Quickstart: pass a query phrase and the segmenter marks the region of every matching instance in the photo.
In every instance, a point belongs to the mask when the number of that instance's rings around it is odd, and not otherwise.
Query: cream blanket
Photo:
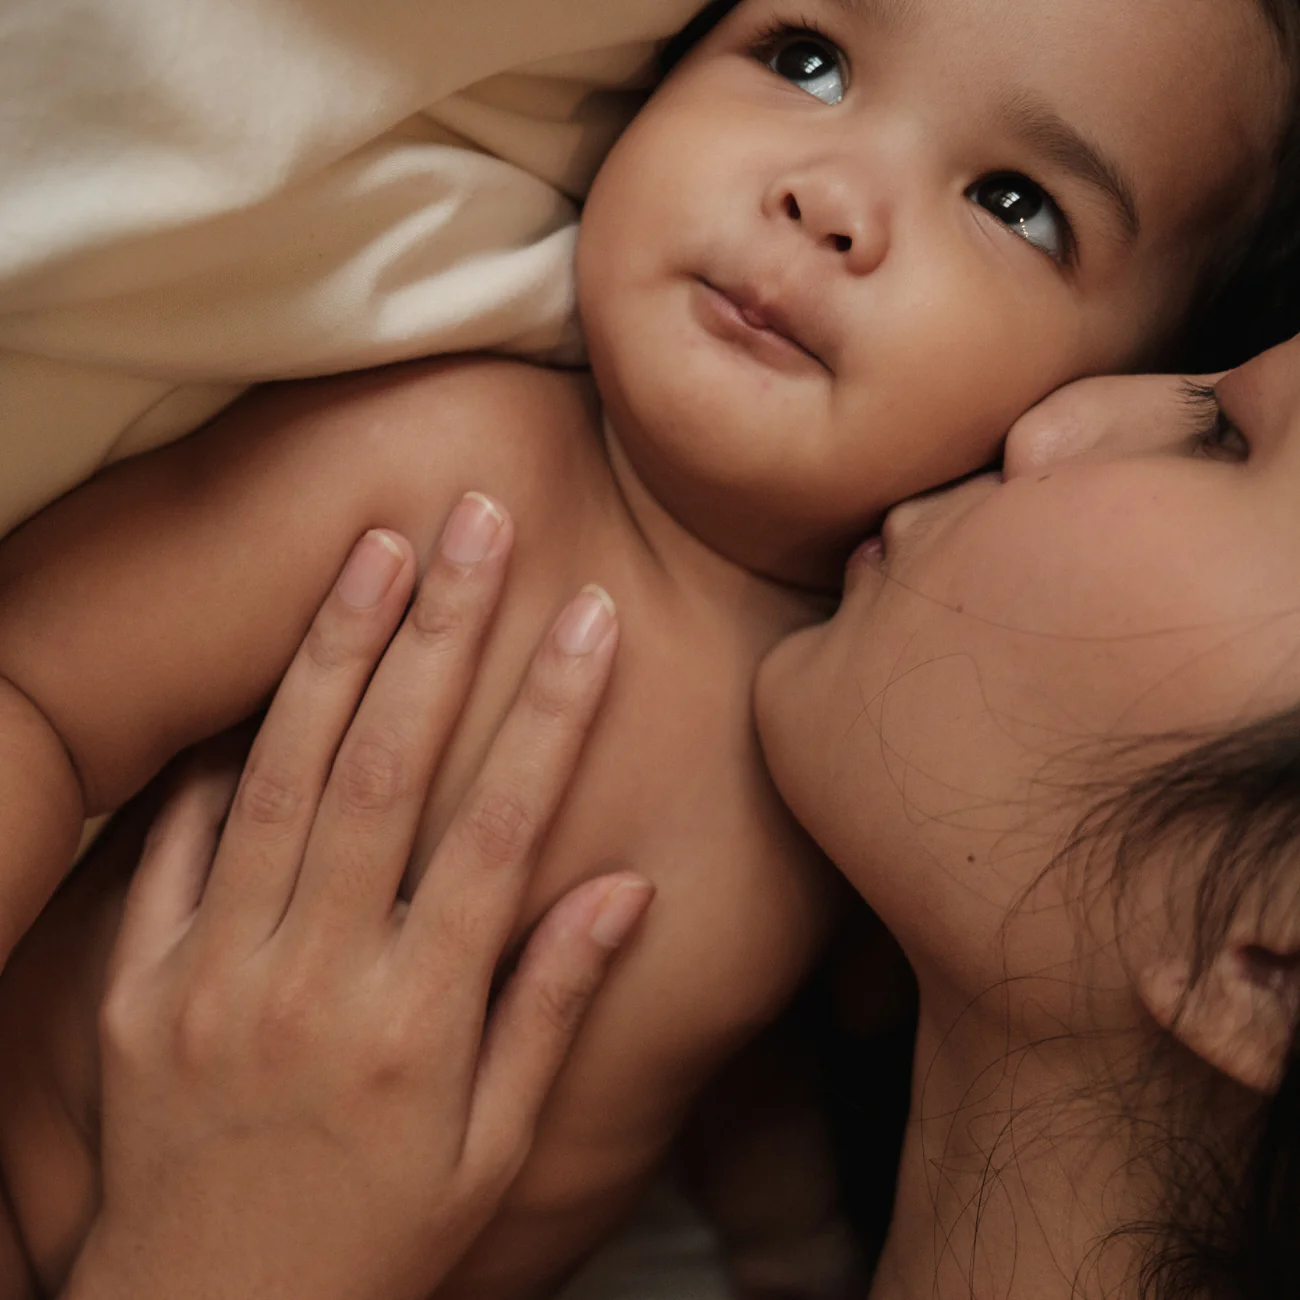
[[[608,145],[638,104],[660,39],[686,22],[701,0],[4,0],[0,5],[0,534],[107,462],[174,438],[195,427],[255,380],[325,373],[443,351],[483,347],[557,361],[578,357],[571,266],[576,206]]]

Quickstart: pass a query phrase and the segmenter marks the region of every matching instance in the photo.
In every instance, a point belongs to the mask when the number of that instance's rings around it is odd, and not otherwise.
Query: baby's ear
[[[1229,935],[1193,987],[1189,987],[1189,962],[1177,956],[1160,957],[1143,969],[1137,978],[1137,992],[1148,1013],[1166,1031],[1216,1069],[1255,1091],[1269,1095],[1278,1088],[1300,1014],[1300,946],[1260,944],[1258,935]]]

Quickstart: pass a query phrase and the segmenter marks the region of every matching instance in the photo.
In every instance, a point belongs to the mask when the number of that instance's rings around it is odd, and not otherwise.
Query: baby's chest
[[[764,830],[750,815],[755,802],[767,798],[761,759],[750,733],[747,692],[722,674],[709,685],[672,663],[651,665],[635,653],[622,663],[582,754],[563,804],[551,825],[534,873],[520,928],[530,925],[550,903],[577,882],[613,868],[639,870],[657,879],[669,860],[702,860],[722,832],[733,847],[762,841]],[[525,664],[521,661],[504,672],[485,672],[427,800],[408,875],[408,885],[414,884],[478,775],[495,734],[514,697]]]

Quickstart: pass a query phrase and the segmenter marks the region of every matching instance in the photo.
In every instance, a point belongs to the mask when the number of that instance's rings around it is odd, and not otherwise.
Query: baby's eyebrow
[[[1133,185],[1120,167],[1044,101],[1025,89],[1005,97],[997,107],[996,117],[1008,131],[1049,161],[1058,165],[1098,191],[1112,207],[1127,243],[1135,243],[1141,231],[1141,219]],[[852,17],[884,27],[902,27],[917,16],[917,0],[829,0]]]
[[[832,0],[835,5],[850,15],[887,28],[894,26],[904,26],[909,19],[913,18],[917,0]]]
[[[1047,105],[1025,91],[1003,100],[997,114],[1006,127],[1027,145],[1099,191],[1112,206],[1121,224],[1127,243],[1135,242],[1141,230],[1140,214],[1132,186],[1118,165]]]

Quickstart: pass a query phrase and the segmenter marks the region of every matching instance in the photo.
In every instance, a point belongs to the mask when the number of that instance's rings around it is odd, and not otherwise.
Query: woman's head
[[[951,1021],[989,1006],[1006,1051],[1057,1038],[1088,1046],[1112,1073],[1123,1056],[1163,1038],[1242,1097],[1273,1094],[1282,1079],[1300,1008],[1300,339],[1224,377],[1211,394],[1165,378],[1091,379],[1060,391],[1020,420],[1008,437],[1004,470],[899,506],[850,564],[843,605],[831,621],[783,642],[764,664],[756,691],[761,734],[776,781],[792,807],[902,942],[918,973],[923,999]]]
[[[1289,80],[1274,28],[1258,0],[1119,0],[1063,5],[1057,0],[934,0],[905,4],[816,0],[792,13],[772,0],[746,0],[689,53],[612,151],[585,208],[578,255],[580,301],[594,367],[617,434],[634,466],[662,502],[710,544],[743,563],[793,581],[828,583],[847,546],[892,502],[987,463],[1014,418],[1058,385],[1084,374],[1135,367],[1176,333],[1203,270],[1267,202]]]

